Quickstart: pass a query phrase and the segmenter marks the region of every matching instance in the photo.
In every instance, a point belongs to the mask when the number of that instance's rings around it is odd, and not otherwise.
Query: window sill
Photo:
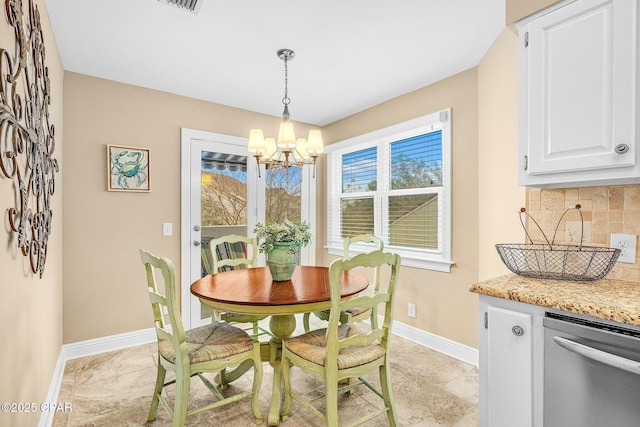
[[[448,273],[451,271],[451,267],[456,262],[421,252],[412,251],[404,249],[386,248],[383,250],[395,253],[401,256],[401,265],[403,266]],[[343,247],[336,245],[334,246],[325,246],[325,249],[332,255],[343,256]],[[356,250],[354,251],[350,251],[350,255],[353,256],[359,253],[363,253],[365,252]]]

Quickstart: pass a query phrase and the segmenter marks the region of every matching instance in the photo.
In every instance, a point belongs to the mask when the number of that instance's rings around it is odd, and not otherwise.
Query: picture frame
[[[150,192],[150,150],[146,148],[124,146],[108,144],[107,147],[107,173],[108,191],[135,192]]]

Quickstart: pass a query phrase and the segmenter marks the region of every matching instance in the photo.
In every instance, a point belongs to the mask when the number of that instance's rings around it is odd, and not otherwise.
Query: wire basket
[[[559,224],[566,213],[574,208],[569,208],[564,211],[557,224],[551,242],[547,238],[537,222],[522,208],[520,212],[520,219],[530,244],[496,244],[496,248],[504,264],[513,272],[521,276],[545,279],[552,279],[570,281],[590,281],[602,279],[611,271],[620,253],[620,249],[588,246],[582,246],[584,221],[579,204],[575,207],[580,214],[581,224],[580,245],[565,245],[555,244],[555,239]],[[534,243],[526,229],[523,218],[526,214],[539,229],[547,243]]]

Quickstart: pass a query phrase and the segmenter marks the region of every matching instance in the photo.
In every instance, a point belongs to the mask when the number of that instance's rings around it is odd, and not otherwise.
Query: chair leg
[[[286,420],[290,414],[291,408],[291,393],[290,370],[291,365],[288,359],[282,358],[281,361],[282,374],[282,378],[284,385],[284,399],[281,416],[282,416],[282,420]]]
[[[305,332],[309,332],[310,330],[310,313],[306,312],[308,313],[304,313],[303,318],[303,323]]]
[[[219,372],[219,376],[218,377],[221,390],[226,390],[228,387],[229,381],[226,375],[226,369],[224,369]]]
[[[262,381],[263,374],[262,363],[259,353],[259,344],[255,344],[257,348],[257,356],[253,359],[254,363],[254,377],[253,381],[252,408],[253,413],[256,420],[256,424],[261,424],[263,421],[263,417],[258,405],[260,388]]]
[[[154,389],[152,401],[147,421],[153,421],[156,419],[156,415],[159,402],[159,396],[162,392],[164,384],[166,373],[166,369],[161,364],[158,357],[158,361],[157,376],[156,381]]]
[[[190,375],[186,369],[181,369],[176,365],[176,391],[173,418],[173,427],[183,427],[186,419],[187,405],[190,388]]]
[[[388,407],[387,415],[389,423],[391,427],[395,427],[397,424],[397,416],[395,412],[394,405],[393,393],[391,384],[390,371],[389,361],[387,360],[384,365],[380,366],[379,370],[381,387],[383,395],[385,407]]]
[[[333,373],[329,370],[325,373],[327,374],[326,383],[326,420],[328,426],[338,426],[338,386],[337,373]]]

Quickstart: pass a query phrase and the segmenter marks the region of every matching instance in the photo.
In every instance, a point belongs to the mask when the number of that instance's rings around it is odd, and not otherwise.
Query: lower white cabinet
[[[518,427],[542,426],[542,407],[535,402],[542,402],[542,385],[543,339],[542,320],[545,311],[539,307],[507,300],[480,295],[479,316],[480,414],[482,427]]]

